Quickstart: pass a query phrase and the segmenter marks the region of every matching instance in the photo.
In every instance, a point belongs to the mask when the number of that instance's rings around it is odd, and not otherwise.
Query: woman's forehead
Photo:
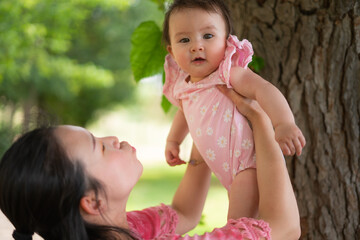
[[[81,149],[85,151],[93,150],[94,142],[94,140],[91,133],[85,129],[81,127],[74,126],[68,125],[64,125],[57,127],[55,130],[55,135],[60,142],[61,144],[68,153],[73,153],[74,149]]]

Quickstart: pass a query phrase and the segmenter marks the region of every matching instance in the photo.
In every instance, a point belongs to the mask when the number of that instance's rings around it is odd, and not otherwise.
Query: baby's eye
[[[105,149],[105,146],[102,142],[102,150],[104,153]]]
[[[186,43],[190,41],[189,38],[183,38],[178,42],[182,43]]]
[[[213,37],[213,34],[206,34],[202,37],[205,39],[209,39]]]

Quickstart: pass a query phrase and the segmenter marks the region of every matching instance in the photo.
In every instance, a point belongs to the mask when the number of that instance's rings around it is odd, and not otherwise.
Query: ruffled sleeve
[[[157,239],[178,240],[240,240],[244,239],[249,240],[258,240],[264,238],[267,240],[271,240],[270,234],[271,230],[268,223],[262,220],[247,218],[242,218],[235,220],[229,220],[227,224],[223,227],[214,229],[211,233],[206,233],[200,236],[196,235],[191,237],[186,235],[187,236],[182,237],[178,235],[173,235],[163,236]]]
[[[225,53],[224,60],[220,63],[219,68],[219,74],[221,78],[227,85],[227,87],[231,88],[230,81],[230,71],[231,67],[235,66],[239,66],[246,69],[248,65],[252,60],[253,53],[253,49],[251,43],[246,39],[239,41],[237,37],[233,35],[230,35],[227,41],[227,47]]]
[[[178,107],[180,103],[178,99],[175,98],[174,92],[175,84],[180,72],[180,68],[170,54],[168,54],[165,58],[164,71],[165,69],[165,82],[163,86],[163,93],[170,102],[174,105]]]
[[[176,211],[169,206],[162,204],[160,206],[152,207],[139,211],[132,211],[127,213],[127,218],[129,225],[130,229],[141,239],[147,240],[154,239],[161,239],[162,236],[174,236],[176,227],[178,222],[178,217]]]

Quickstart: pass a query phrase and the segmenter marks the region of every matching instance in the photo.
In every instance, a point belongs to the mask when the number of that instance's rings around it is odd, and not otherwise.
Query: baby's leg
[[[236,219],[242,217],[247,217],[256,218],[258,215],[259,197],[257,181],[256,174],[256,169],[249,168],[237,174],[232,183],[230,187],[229,202],[228,219]]]

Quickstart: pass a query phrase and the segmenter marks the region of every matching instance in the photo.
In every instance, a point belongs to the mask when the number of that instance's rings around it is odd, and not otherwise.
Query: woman
[[[249,119],[253,127],[257,159],[257,170],[260,200],[259,205],[259,220],[243,218],[229,221],[227,225],[203,236],[187,237],[182,238],[179,234],[183,234],[195,227],[200,218],[209,185],[210,172],[206,164],[188,165],[186,172],[174,196],[171,206],[162,205],[144,210],[127,213],[125,212],[127,200],[131,191],[142,173],[142,166],[136,157],[136,149],[126,142],[119,142],[116,137],[97,138],[85,129],[72,126],[62,126],[35,130],[26,134],[17,140],[4,155],[0,164],[0,208],[15,227],[13,239],[32,239],[32,235],[35,231],[45,239],[200,239],[205,238],[212,239],[298,239],[300,234],[299,215],[295,198],[281,151],[275,140],[271,122],[256,102],[244,99],[230,89],[218,88],[234,101],[239,111]],[[200,154],[194,149],[191,158],[198,159]]]

